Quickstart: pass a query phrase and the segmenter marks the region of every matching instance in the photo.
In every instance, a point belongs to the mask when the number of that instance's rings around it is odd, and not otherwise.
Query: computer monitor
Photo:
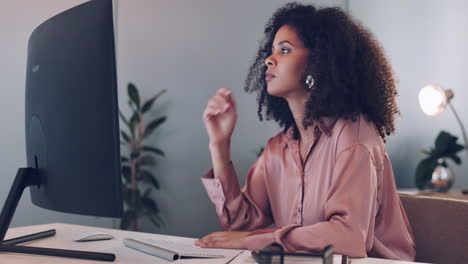
[[[36,28],[29,38],[26,80],[25,111],[25,124],[27,167],[19,170],[0,216],[0,241],[4,241],[5,235],[24,188],[30,187],[31,199],[35,205],[52,210],[69,213],[108,217],[123,217],[123,211],[121,170],[116,68],[112,0],[92,0],[65,11],[47,20]],[[7,251],[12,245],[1,244],[0,251]],[[26,247],[14,246],[13,252],[21,251]]]

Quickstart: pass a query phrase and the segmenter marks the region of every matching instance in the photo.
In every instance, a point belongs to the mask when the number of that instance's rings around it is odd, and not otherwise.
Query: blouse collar
[[[315,131],[316,133],[318,129],[322,134],[324,134],[329,138],[333,129],[333,128],[337,121],[337,118],[327,117],[321,117],[319,121],[320,122],[316,122],[311,126],[307,129],[313,129],[310,131]],[[291,125],[288,129],[285,134],[286,138],[286,141],[284,145],[285,147],[289,141],[294,140],[294,133],[295,125]]]

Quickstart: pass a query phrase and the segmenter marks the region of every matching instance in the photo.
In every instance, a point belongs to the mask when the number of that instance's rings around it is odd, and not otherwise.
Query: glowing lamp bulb
[[[428,84],[421,89],[419,93],[419,103],[422,110],[425,114],[430,116],[434,116],[438,115],[444,111],[449,99],[447,95],[448,95],[444,89],[437,85],[432,84]]]

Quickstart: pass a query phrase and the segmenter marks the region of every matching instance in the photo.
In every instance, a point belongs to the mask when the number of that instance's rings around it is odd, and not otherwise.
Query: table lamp
[[[454,92],[451,90],[444,90],[441,86],[433,84],[427,84],[420,90],[419,95],[419,103],[422,110],[426,115],[431,116],[436,116],[442,113],[448,105],[451,109],[455,116],[457,121],[460,125],[463,137],[464,142],[464,146],[467,151],[468,156],[467,142],[467,138],[464,126],[455,109],[450,102],[454,96]]]

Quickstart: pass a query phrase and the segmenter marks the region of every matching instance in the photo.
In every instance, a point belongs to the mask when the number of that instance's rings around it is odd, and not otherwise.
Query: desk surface
[[[184,238],[154,234],[100,228],[66,224],[55,223],[51,224],[12,228],[7,233],[6,239],[46,230],[53,229],[57,230],[56,236],[32,242],[27,245],[31,246],[57,248],[77,250],[107,252],[116,254],[116,262],[104,262],[55,257],[29,255],[6,253],[1,253],[1,264],[41,263],[56,264],[76,263],[80,264],[111,263],[137,263],[142,264],[149,263],[153,264],[164,263],[171,263],[159,258],[125,247],[122,242],[124,238],[155,238],[162,237],[170,239],[189,239]],[[233,259],[229,264],[256,263],[251,259],[249,251],[245,251],[237,257],[240,251],[232,250],[232,255],[228,256],[224,259],[189,259],[179,260],[173,263],[181,264],[185,263],[196,264],[226,263]],[[77,233],[91,230],[100,230],[112,234],[116,237],[111,240],[79,243],[72,240],[73,235]],[[352,259],[350,263],[363,264],[407,264],[416,262],[409,262],[388,260],[373,258],[363,258],[361,259]],[[334,263],[341,263],[341,256],[335,255]],[[316,263],[309,260],[306,262],[298,260],[292,263]]]
[[[441,198],[447,198],[451,199],[464,200],[468,201],[468,194],[466,194],[461,190],[448,190],[450,191],[444,193],[442,192],[435,192],[427,190],[423,190],[421,191],[417,189],[398,189],[398,192],[401,193],[413,195],[426,196],[436,197]]]

